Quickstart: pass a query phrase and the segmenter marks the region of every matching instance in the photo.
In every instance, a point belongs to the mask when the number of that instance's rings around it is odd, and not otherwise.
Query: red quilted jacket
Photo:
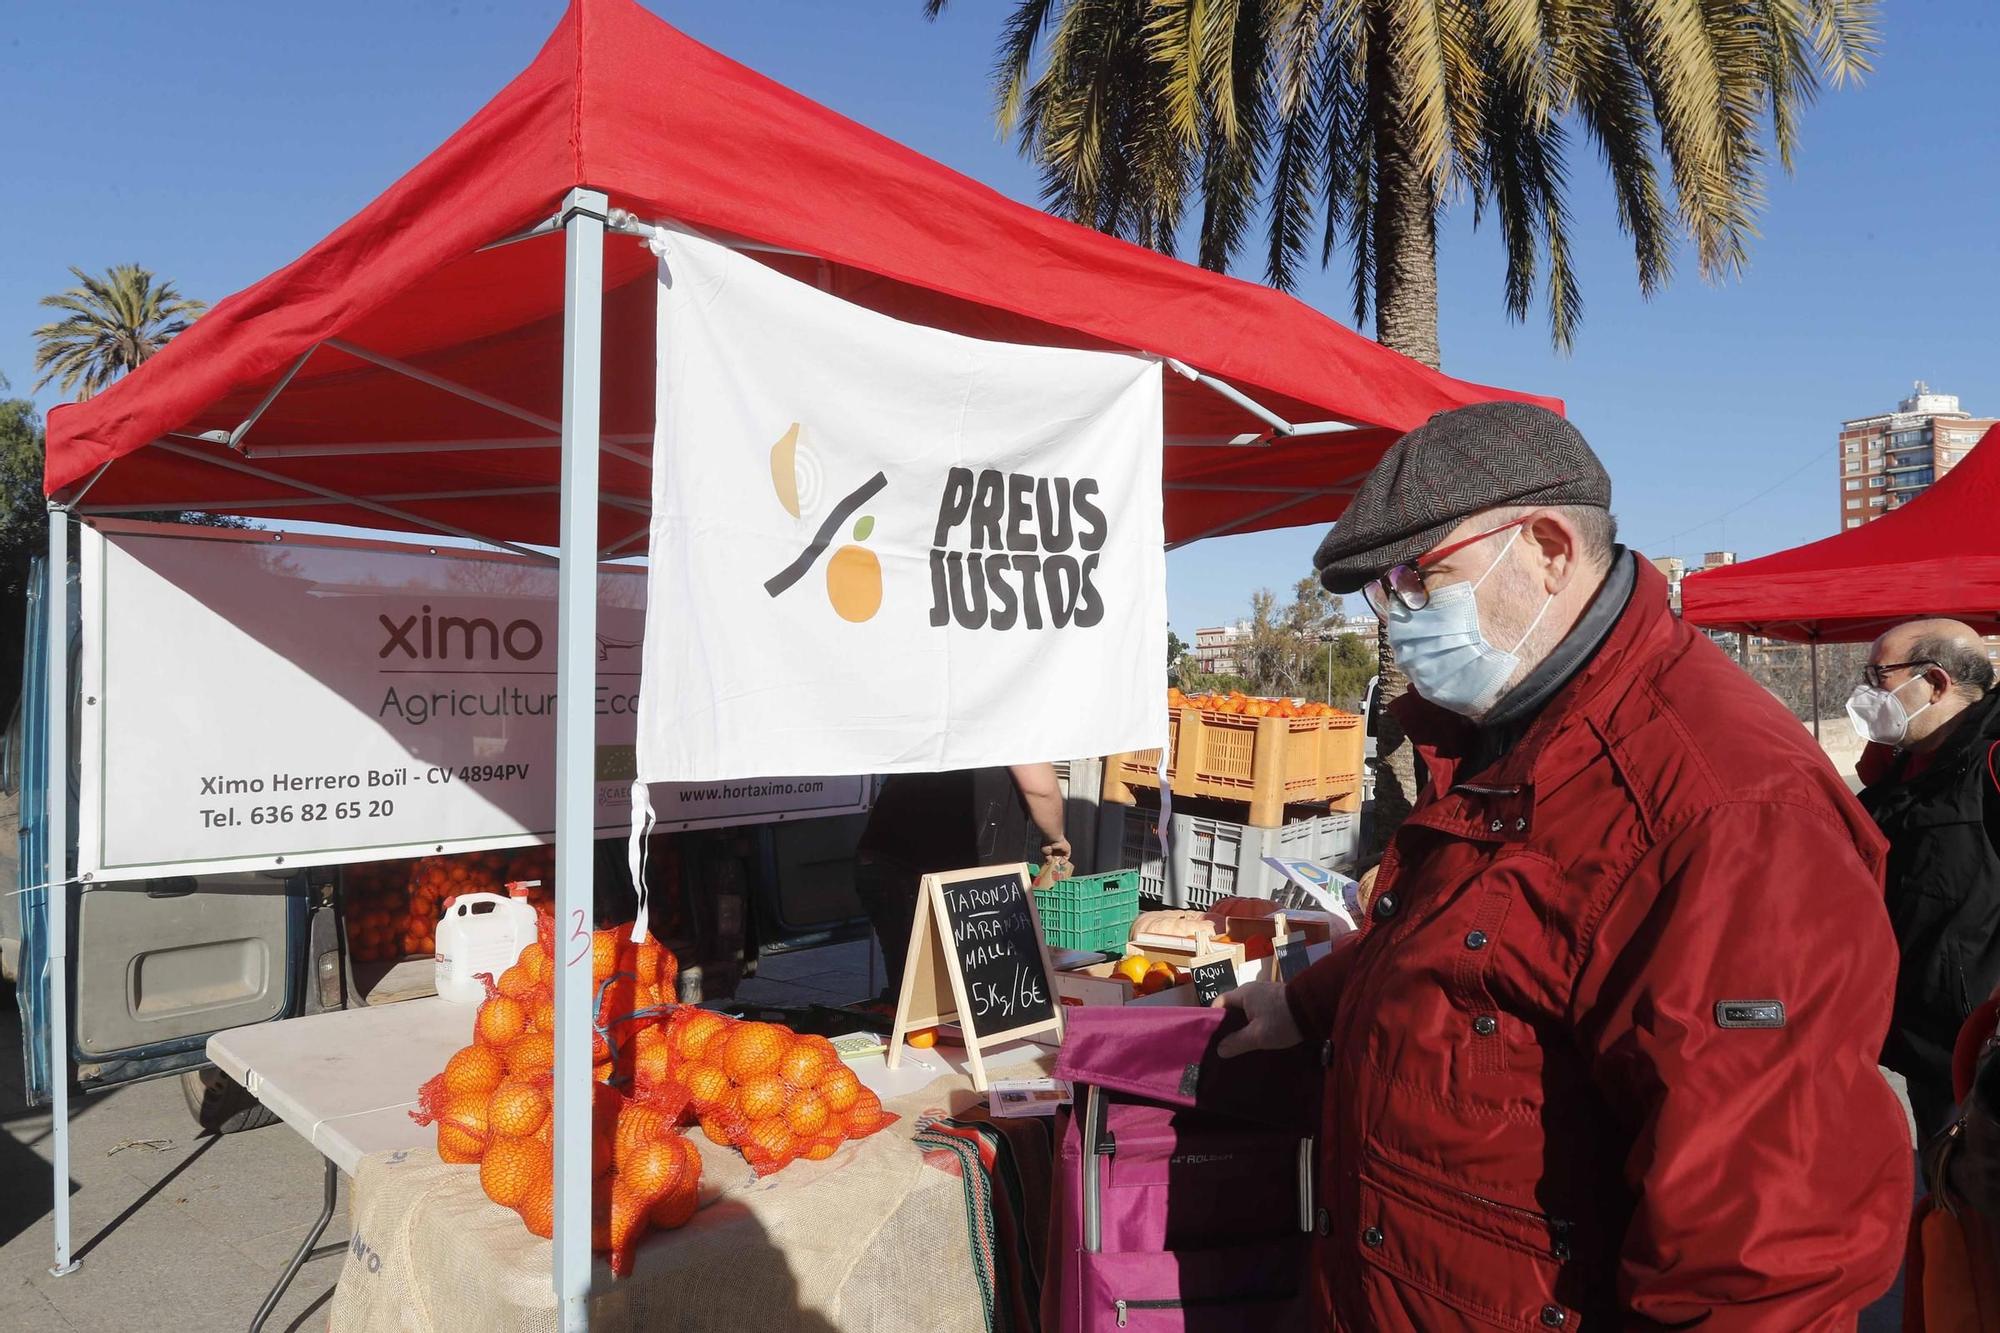
[[[1293,1012],[1329,1060],[1320,1275],[1328,1314],[1343,1330],[1570,1329],[1836,1330],[1888,1287],[1897,1271],[1912,1199],[1911,1146],[1902,1111],[1875,1065],[1890,1014],[1897,955],[1882,901],[1883,840],[1798,722],[1701,635],[1670,616],[1663,578],[1643,562],[1630,604],[1606,641],[1503,758],[1477,774],[1461,771],[1470,725],[1411,696],[1399,715],[1429,766],[1430,785],[1383,861],[1364,931],[1290,986]]]

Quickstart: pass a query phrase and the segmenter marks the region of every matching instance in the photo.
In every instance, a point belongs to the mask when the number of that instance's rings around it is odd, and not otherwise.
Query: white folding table
[[[352,1176],[362,1158],[376,1153],[424,1147],[435,1134],[410,1119],[420,1085],[438,1073],[453,1053],[471,1042],[476,1008],[431,997],[376,1007],[352,1009],[216,1032],[207,1043],[207,1056],[313,1146],[325,1159],[324,1202],[317,1222],[249,1326],[258,1333],[330,1224],[336,1204],[339,1173]]]

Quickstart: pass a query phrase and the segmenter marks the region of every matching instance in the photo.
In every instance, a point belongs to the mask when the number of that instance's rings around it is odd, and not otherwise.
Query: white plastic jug
[[[537,937],[536,910],[522,897],[507,897],[483,891],[459,895],[448,905],[436,931],[435,982],[437,993],[452,1003],[478,1004],[488,995],[479,974],[489,973],[496,979],[517,960],[522,950]]]

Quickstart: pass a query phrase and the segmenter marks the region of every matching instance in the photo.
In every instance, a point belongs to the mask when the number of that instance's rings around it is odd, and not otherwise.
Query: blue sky
[[[2000,305],[2000,147],[1989,81],[2000,52],[2000,7],[1987,0],[1896,0],[1884,6],[1877,70],[1861,88],[1827,95],[1806,117],[1797,177],[1774,179],[1744,280],[1705,287],[1687,260],[1663,297],[1641,300],[1595,157],[1581,145],[1570,162],[1586,317],[1573,355],[1553,354],[1539,316],[1517,327],[1502,316],[1499,244],[1461,212],[1448,221],[1440,251],[1445,367],[1463,377],[1559,395],[1612,470],[1623,532],[1650,554],[1761,553],[1832,533],[1838,508],[1833,439],[1840,418],[1890,409],[1918,377],[1977,411],[2000,417],[2000,355],[1989,312]],[[289,261],[370,199],[456,127],[528,61],[564,8],[558,0],[450,4],[378,0],[314,6],[233,0],[17,5],[0,37],[0,141],[7,203],[0,215],[0,370],[25,392],[39,297],[68,285],[67,268],[136,261],[177,280],[185,292],[215,300]],[[1035,201],[1034,172],[993,129],[987,75],[1001,0],[961,0],[939,24],[923,22],[920,0],[650,0],[655,11],[705,42],[864,123],[1020,199]],[[1245,610],[1254,587],[1286,588],[1306,571],[1320,531],[1302,529],[1205,542],[1169,558],[1170,610],[1182,635]],[[1340,258],[1300,294],[1339,319],[1349,308]]]

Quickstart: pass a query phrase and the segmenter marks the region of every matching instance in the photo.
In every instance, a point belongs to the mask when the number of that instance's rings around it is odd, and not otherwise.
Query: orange
[[[618,970],[618,939],[616,930],[600,930],[593,933],[592,942],[592,983],[601,983]]]
[[[618,1178],[626,1182],[645,1202],[648,1206],[676,1190],[686,1173],[685,1161],[679,1144],[662,1138],[646,1143],[626,1158],[618,1168]]]
[[[824,1129],[831,1119],[831,1113],[824,1099],[815,1092],[808,1090],[798,1094],[785,1110],[785,1122],[793,1133],[803,1139],[811,1138]]]
[[[501,973],[497,982],[500,993],[514,999],[526,1001],[535,989],[534,980],[518,962]]]
[[[774,1073],[782,1061],[787,1046],[786,1035],[774,1025],[747,1022],[739,1024],[725,1039],[720,1062],[731,1078],[741,1084],[761,1074]]]
[[[709,1010],[681,1011],[686,1015],[680,1022],[674,1034],[674,1050],[681,1060],[692,1062],[701,1059],[709,1042],[724,1033],[729,1021]]]
[[[550,1152],[530,1138],[497,1136],[489,1145],[480,1165],[480,1182],[489,1198],[505,1207],[519,1207],[542,1178],[553,1175]]]
[[[837,1127],[829,1127],[815,1134],[810,1143],[801,1155],[808,1161],[823,1161],[834,1155],[845,1140],[844,1131]]]
[[[655,1203],[649,1213],[649,1219],[653,1227],[660,1230],[673,1230],[685,1225],[693,1216],[699,1205],[699,1193],[693,1189],[684,1189],[671,1194]]]
[[[938,1033],[936,1028],[926,1028],[907,1035],[905,1040],[909,1047],[917,1049],[929,1049],[936,1045]]]
[[[836,613],[849,623],[862,623],[872,618],[880,608],[883,591],[881,566],[875,554],[863,546],[849,544],[840,548],[828,562],[826,577],[828,596]]]
[[[554,1040],[551,1034],[544,1032],[529,1032],[515,1038],[505,1049],[503,1053],[509,1076],[519,1076],[550,1071],[554,1065]]]
[[[843,1065],[829,1072],[819,1085],[818,1089],[830,1110],[837,1115],[845,1115],[855,1106],[863,1089],[858,1078],[852,1070]]]
[[[1129,955],[1120,961],[1114,968],[1114,974],[1127,980],[1136,987],[1142,983],[1150,965],[1145,957],[1138,955]]]
[[[795,1039],[787,1050],[779,1068],[779,1075],[794,1088],[814,1088],[840,1058],[829,1041],[822,1037],[806,1036]]]
[[[709,1064],[694,1064],[686,1069],[684,1078],[692,1104],[700,1111],[711,1111],[720,1105],[731,1093],[731,1085],[726,1074],[717,1066]]]
[[[651,1048],[640,1048],[635,1055],[633,1063],[634,1081],[639,1088],[660,1087],[671,1080],[671,1063],[670,1052],[661,1045]]]
[[[486,1094],[501,1081],[506,1071],[502,1056],[489,1047],[475,1043],[456,1052],[449,1060],[443,1072],[444,1087],[447,1093],[466,1092]]]
[[[544,1121],[550,1117],[550,1107],[545,1090],[535,1084],[519,1080],[507,1080],[493,1090],[487,1109],[488,1124],[495,1134],[514,1137],[530,1137],[542,1128]]]
[[[773,1165],[782,1165],[794,1155],[797,1147],[795,1136],[783,1119],[772,1117],[753,1122],[749,1127],[742,1146],[747,1158],[758,1152],[770,1160]]]
[[[502,1048],[525,1032],[528,1020],[528,1009],[516,999],[501,995],[485,1001],[480,1007],[475,1025],[475,1035],[482,1044]]]
[[[525,971],[531,982],[536,985],[548,985],[552,980],[553,971],[549,954],[538,940],[529,943],[521,952],[518,963]]]
[[[478,1161],[485,1148],[489,1133],[486,1095],[475,1092],[448,1093],[438,1113],[438,1151],[441,1159],[449,1163],[466,1164]]]
[[[555,1003],[552,992],[536,995],[530,1004],[530,1026],[533,1031],[554,1034],[556,1023]]]
[[[745,1119],[758,1120],[782,1114],[785,1110],[790,1091],[785,1080],[775,1074],[765,1074],[746,1082],[738,1092],[738,1106]]]
[[[644,1145],[667,1136],[671,1128],[671,1122],[668,1116],[656,1109],[639,1103],[628,1103],[620,1113],[617,1122],[614,1143],[614,1165],[620,1167]]]
[[[518,1208],[521,1217],[527,1228],[532,1234],[547,1239],[553,1236],[554,1209],[553,1178],[552,1174],[534,1185]]]
[[[871,1090],[863,1087],[855,1104],[848,1114],[847,1124],[851,1135],[863,1136],[881,1127],[883,1115],[879,1097]]]
[[[711,1143],[719,1147],[729,1147],[734,1145],[727,1125],[721,1117],[711,1112],[702,1115],[699,1120],[700,1128]]]

